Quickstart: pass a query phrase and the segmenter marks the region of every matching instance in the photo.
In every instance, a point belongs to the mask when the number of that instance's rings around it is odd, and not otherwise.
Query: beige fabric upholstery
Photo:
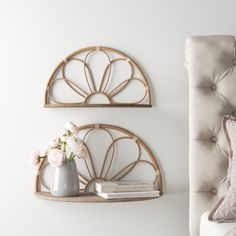
[[[188,68],[189,76],[189,154],[190,176],[190,236],[199,236],[199,227],[201,214],[212,207],[222,194],[224,184],[220,182],[226,176],[227,170],[227,151],[225,139],[221,127],[221,120],[223,115],[232,114],[236,116],[236,58],[235,47],[236,41],[234,36],[200,36],[187,39],[186,44],[186,67]]]

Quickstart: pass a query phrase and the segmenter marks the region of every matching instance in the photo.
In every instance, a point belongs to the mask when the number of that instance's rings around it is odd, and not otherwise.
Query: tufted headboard
[[[199,229],[200,217],[203,212],[211,208],[223,193],[224,183],[222,180],[226,176],[227,168],[227,150],[224,135],[221,126],[221,118],[226,114],[232,114],[236,117],[236,40],[234,36],[200,36],[196,37],[192,37],[186,40],[186,64],[189,74],[189,156],[190,194],[190,236],[199,236]]]

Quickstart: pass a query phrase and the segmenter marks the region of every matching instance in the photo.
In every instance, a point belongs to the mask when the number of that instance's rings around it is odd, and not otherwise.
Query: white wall
[[[101,1],[89,0],[26,1],[0,0],[0,7],[0,108],[0,128],[1,132],[0,141],[1,150],[0,161],[0,236],[28,236],[100,235],[106,236],[135,235],[188,236],[188,88],[187,75],[183,66],[184,58],[184,39],[190,35],[209,34],[234,34],[236,18],[235,10],[236,4],[234,0],[223,1],[207,0],[192,1],[188,0],[171,1],[167,0],[99,0]],[[65,122],[70,120],[80,124],[95,122],[111,123],[125,127],[136,133],[144,139],[156,154],[164,172],[164,187],[165,195],[160,199],[146,202],[118,204],[70,204],[44,201],[34,198],[32,191],[34,180],[33,171],[29,163],[29,157],[34,147],[44,147],[48,139],[59,133]],[[90,45],[104,45],[120,49],[138,60],[148,74],[154,94],[154,108],[148,109],[43,109],[43,95],[47,80],[54,66],[65,56],[76,49]]]

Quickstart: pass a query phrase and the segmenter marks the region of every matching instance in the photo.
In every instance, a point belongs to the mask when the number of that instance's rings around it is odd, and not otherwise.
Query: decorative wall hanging
[[[118,199],[106,200],[94,194],[94,184],[98,181],[105,180],[103,181],[136,180],[144,181],[148,180],[154,182],[154,188],[162,193],[162,179],[160,169],[154,154],[142,140],[131,132],[123,128],[117,126],[105,124],[89,124],[79,127],[79,136],[82,140],[86,148],[88,155],[86,160],[76,159],[80,184],[80,195],[77,197],[55,197],[50,194],[50,184],[46,177],[50,170],[50,166],[46,157],[40,164],[36,178],[35,187],[35,195],[40,198],[48,200],[60,201],[83,202],[102,202],[133,201],[153,199],[149,197],[133,199]],[[104,148],[100,153],[99,148]],[[99,135],[95,141],[95,135]],[[142,174],[140,177],[140,171]],[[106,142],[102,144],[101,142]]]
[[[135,61],[125,54],[115,49],[99,46],[94,46],[77,50],[60,62],[53,72],[47,84],[45,95],[45,107],[151,107],[151,98],[150,89],[147,80],[143,71],[139,65]],[[100,58],[96,60],[96,54],[99,54]],[[58,91],[55,90],[58,85]],[[101,60],[101,56],[103,56],[103,60]]]

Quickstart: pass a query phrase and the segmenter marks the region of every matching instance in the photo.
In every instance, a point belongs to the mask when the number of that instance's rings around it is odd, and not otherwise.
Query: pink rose
[[[84,144],[82,142],[78,147],[78,148],[75,153],[80,159],[84,159],[84,161],[87,157],[88,153],[86,148]]]
[[[87,150],[82,141],[79,137],[72,136],[67,139],[67,143],[71,150],[71,152],[72,152],[77,156],[82,159],[86,159],[87,157]]]
[[[78,137],[73,136],[69,137],[66,141],[68,145],[71,149],[72,150],[77,149],[82,142],[82,140]]]
[[[33,166],[37,167],[40,161],[40,152],[41,151],[37,150],[33,152],[32,156],[31,161],[33,165]]]
[[[79,131],[77,126],[73,123],[71,122],[69,122],[65,124],[65,129],[71,132],[72,133],[76,134],[77,132],[78,134],[78,130]]]
[[[59,138],[57,138],[50,141],[50,146],[53,148],[55,148],[59,146],[60,145],[60,141]]]
[[[51,165],[52,166],[54,167],[58,167],[62,165],[64,160],[64,154],[62,150],[55,148],[51,149],[50,149],[48,153],[48,160]]]

